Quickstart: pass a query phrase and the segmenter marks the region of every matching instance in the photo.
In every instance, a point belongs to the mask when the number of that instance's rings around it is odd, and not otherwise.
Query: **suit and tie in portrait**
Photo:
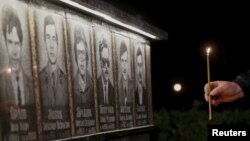
[[[137,105],[143,105],[147,106],[147,94],[146,89],[142,86],[138,85],[136,88],[135,93],[135,100]]]
[[[34,104],[34,100],[33,89],[32,80],[29,76],[24,73],[23,69],[19,70],[18,74],[15,74],[15,72],[6,72],[0,75],[0,78],[1,82],[5,82],[1,84],[1,101],[3,101],[11,103],[19,106],[30,105]]]
[[[103,106],[115,106],[114,88],[111,83],[110,81],[106,82],[103,82],[102,78],[100,77],[97,81],[98,89],[97,87],[97,92],[99,95],[99,99],[100,103],[99,104]]]
[[[28,41],[27,41],[25,36],[28,36],[22,32],[22,25],[20,16],[16,9],[8,4],[7,4],[2,7],[1,13],[2,19],[1,18],[2,28],[2,33],[5,45],[7,58],[8,62],[4,70],[0,70],[0,99],[1,111],[0,115],[1,125],[0,129],[2,137],[1,136],[0,140],[12,140],[14,136],[18,135],[16,139],[20,139],[24,136],[27,136],[28,133],[35,133],[36,127],[34,98],[33,89],[33,84],[32,75],[28,75],[27,70],[24,70],[23,66],[29,64],[31,61],[30,56],[25,56],[28,62],[23,62],[23,53],[29,53],[25,48],[30,48],[26,46]],[[28,129],[22,130],[20,123],[29,125]],[[14,130],[12,126],[19,127]],[[23,111],[22,116],[19,111]],[[28,66],[30,70],[31,72],[31,66]]]
[[[135,91],[136,113],[136,125],[140,126],[148,123],[148,97],[146,89],[143,82],[146,82],[145,77],[143,71],[143,65],[145,64],[145,60],[142,54],[143,48],[137,47],[135,54],[135,59],[136,75],[135,73],[137,80],[136,79]]]
[[[99,97],[99,105],[106,106],[115,106],[115,97],[114,88],[110,80],[110,66],[112,62],[111,61],[109,58],[111,52],[108,47],[106,39],[103,39],[99,45],[100,62],[101,68],[101,74],[98,79],[97,82],[97,93]]]
[[[122,77],[119,82],[119,102],[120,106],[132,106],[132,87],[131,89],[132,80],[128,78],[127,80],[123,80],[125,79]]]
[[[58,36],[54,19],[51,15],[47,15],[44,20],[44,34],[45,48],[47,53],[48,59],[47,65],[40,71],[40,78],[41,94],[43,107],[62,107],[67,105],[68,96],[67,95],[67,81],[65,73],[62,70],[58,65],[59,58],[58,57]]]
[[[136,51],[136,58],[135,56],[136,63],[135,61],[137,81],[135,87],[136,85],[135,94],[135,101],[137,105],[143,105],[147,106],[147,93],[145,88],[144,87],[143,82],[147,81],[142,79],[146,78],[144,77],[143,76],[143,64],[145,63],[145,59],[143,59],[143,57],[142,52],[140,47],[138,47]]]
[[[116,112],[116,97],[113,83],[111,77],[112,79],[112,72],[113,74],[112,65],[113,67],[111,56],[112,58],[112,50],[110,44],[106,43],[108,38],[103,36],[98,39],[98,35],[97,37],[97,43],[96,49],[98,53],[96,56],[97,58],[97,64],[99,64],[97,71],[97,79],[96,83],[97,87],[96,88],[98,105],[99,119],[99,127],[100,131],[105,131],[112,130],[116,128],[116,116],[115,118]],[[98,31],[99,33],[104,33]],[[99,72],[99,77],[98,75]]]
[[[39,10],[35,10],[36,17],[36,24],[37,30],[43,33],[43,34],[37,36],[38,52],[39,62],[39,74],[40,88],[41,106],[42,114],[43,134],[44,140],[49,140],[68,137],[70,136],[70,125],[69,102],[67,76],[66,71],[62,68],[65,68],[65,64],[64,59],[65,55],[62,34],[63,29],[62,24],[62,17],[55,14],[50,14],[42,12]],[[56,125],[60,122],[61,126],[56,126],[53,128],[51,128],[51,124]],[[42,22],[38,21],[42,20]]]
[[[45,107],[65,106],[66,106],[67,102],[67,89],[66,77],[63,71],[57,66],[53,73],[50,73],[49,68],[49,66],[46,66],[40,73],[41,82],[43,82],[41,86],[42,96],[42,102]]]
[[[119,60],[120,70],[119,68],[120,73],[119,74],[121,75],[120,78],[118,85],[119,90],[118,88],[119,102],[120,106],[132,106],[132,89],[131,84],[132,86],[132,80],[130,79],[129,72],[130,72],[129,70],[130,66],[128,65],[131,64],[127,61],[131,60],[129,58],[130,54],[129,54],[127,46],[124,40],[122,40],[120,45],[119,52],[120,50]]]
[[[1,84],[1,90],[0,88],[1,94],[1,101],[8,101],[12,103],[20,106],[23,105],[32,104],[34,103],[34,99],[32,82],[32,78],[25,73],[23,67],[22,69],[22,65],[23,35],[22,30],[21,23],[16,10],[12,7],[9,5],[5,5],[5,6],[2,12],[3,13],[2,20],[2,31],[6,47],[8,58],[8,65],[4,71],[0,74]]]
[[[130,54],[129,45],[128,47],[129,40],[122,39],[120,43],[119,40],[118,35],[117,38],[116,37],[118,43],[117,46],[119,52],[117,52],[117,64],[119,69],[118,78],[120,78],[118,85],[118,90],[119,108],[119,127],[122,128],[128,128],[133,126],[133,111],[132,86],[132,81],[130,77],[131,75],[130,71],[131,72]]]

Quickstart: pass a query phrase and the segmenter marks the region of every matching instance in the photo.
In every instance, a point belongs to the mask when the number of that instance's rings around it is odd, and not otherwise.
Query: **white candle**
[[[207,72],[208,86],[208,93],[209,101],[208,99],[209,103],[208,101],[209,105],[209,120],[213,119],[212,118],[211,104],[211,100],[210,91],[211,90],[210,85],[210,66],[209,55],[211,51],[211,48],[207,48]]]

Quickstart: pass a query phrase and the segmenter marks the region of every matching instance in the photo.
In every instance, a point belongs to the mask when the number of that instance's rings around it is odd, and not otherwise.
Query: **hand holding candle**
[[[209,101],[208,99],[209,103],[209,120],[213,119],[212,118],[211,106],[211,102],[210,89],[211,91],[210,86],[210,68],[209,55],[211,51],[211,48],[207,48],[207,72],[208,86],[208,95],[209,99],[208,97]]]

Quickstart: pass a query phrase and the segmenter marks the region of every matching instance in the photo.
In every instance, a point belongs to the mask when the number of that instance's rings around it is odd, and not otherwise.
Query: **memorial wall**
[[[0,77],[0,140],[5,140],[9,141],[18,140],[44,140],[67,139],[74,137],[78,137],[93,136],[97,134],[105,134],[111,132],[127,131],[140,128],[146,128],[153,125],[152,112],[151,77],[150,50],[150,43],[147,38],[104,21],[88,14],[70,9],[45,1],[39,2],[16,0],[0,0],[0,7]]]

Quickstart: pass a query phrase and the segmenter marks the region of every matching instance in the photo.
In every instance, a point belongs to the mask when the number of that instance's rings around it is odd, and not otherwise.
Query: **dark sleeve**
[[[240,75],[238,75],[234,81],[236,83],[241,87],[243,91],[246,98],[249,99],[250,95],[250,70],[247,71],[247,72]]]

